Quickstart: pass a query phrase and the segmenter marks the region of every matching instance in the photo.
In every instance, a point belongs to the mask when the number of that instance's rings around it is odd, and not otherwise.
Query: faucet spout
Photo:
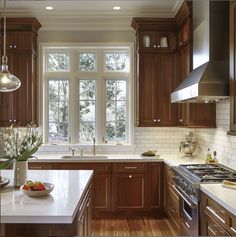
[[[72,157],[74,157],[75,153],[75,149],[73,147],[69,147],[69,153],[71,150],[72,154]]]
[[[95,142],[95,138],[93,138],[93,155],[96,155],[96,149]]]

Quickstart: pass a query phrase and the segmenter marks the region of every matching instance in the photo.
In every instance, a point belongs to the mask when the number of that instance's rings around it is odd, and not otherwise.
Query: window
[[[52,143],[64,141],[68,141],[68,122],[69,100],[69,84],[68,80],[58,80],[54,79],[56,80],[49,80],[48,85],[48,99],[49,97],[48,106],[48,140]]]
[[[44,90],[46,97],[43,108],[44,116],[44,120],[45,143],[66,143],[70,142],[77,143],[91,143],[95,137],[97,143],[107,142],[112,143],[120,142],[129,143],[129,134],[130,128],[129,123],[130,113],[128,104],[130,77],[130,47],[99,47],[62,47],[58,48],[45,46],[42,51],[44,56],[43,67]]]
[[[106,80],[106,139],[109,141],[125,141],[125,137],[126,128],[125,130],[126,122],[126,81],[118,80]]]

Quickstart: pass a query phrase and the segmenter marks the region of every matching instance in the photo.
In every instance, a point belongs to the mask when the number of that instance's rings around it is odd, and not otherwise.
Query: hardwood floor
[[[177,235],[168,220],[164,218],[156,219],[158,218],[141,217],[139,218],[118,218],[96,219],[93,220],[92,229],[93,230],[92,235],[95,236],[137,236],[175,236]]]

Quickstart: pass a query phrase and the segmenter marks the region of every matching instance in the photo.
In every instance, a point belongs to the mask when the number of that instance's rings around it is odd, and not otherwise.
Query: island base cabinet
[[[45,236],[43,237],[52,236],[62,237],[79,236],[92,236],[92,202],[91,204],[92,198],[92,185],[90,185],[82,199],[80,203],[79,208],[73,222],[69,224],[54,223],[42,224],[6,224],[1,226],[0,236],[9,237],[14,237],[18,236],[27,237],[40,237]]]

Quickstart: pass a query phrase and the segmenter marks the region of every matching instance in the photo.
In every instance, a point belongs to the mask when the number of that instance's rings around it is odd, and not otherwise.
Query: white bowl
[[[45,185],[46,189],[44,190],[35,191],[25,190],[23,188],[23,184],[20,188],[21,191],[25,194],[31,197],[38,197],[48,195],[54,188],[54,184],[48,183],[42,183]]]

